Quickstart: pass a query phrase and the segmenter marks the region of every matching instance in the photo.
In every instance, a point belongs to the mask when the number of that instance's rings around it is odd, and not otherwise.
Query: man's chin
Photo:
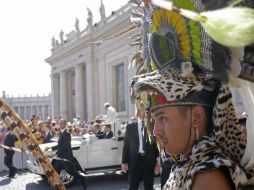
[[[165,152],[170,155],[173,155],[180,154],[175,151],[165,148],[164,147]]]

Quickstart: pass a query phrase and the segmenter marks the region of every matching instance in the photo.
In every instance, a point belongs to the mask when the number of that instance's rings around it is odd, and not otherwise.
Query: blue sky
[[[7,1],[0,1],[0,21],[1,25],[0,36],[0,64],[1,68],[0,79],[0,96],[2,95],[2,91],[6,91],[6,94],[16,96],[47,95],[49,94],[51,89],[50,84],[50,67],[44,60],[51,55],[51,39],[54,34],[56,39],[59,39],[59,33],[61,29],[65,32],[65,34],[75,29],[75,19],[78,18],[80,22],[80,29],[82,30],[86,27],[87,7],[93,12],[94,22],[99,21],[99,9],[101,0],[27,0],[9,0]],[[114,10],[116,10],[127,3],[127,0],[119,0],[112,2],[112,0],[103,0],[105,7],[107,16]]]

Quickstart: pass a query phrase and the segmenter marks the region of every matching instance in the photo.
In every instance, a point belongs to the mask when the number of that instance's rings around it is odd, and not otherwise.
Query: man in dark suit
[[[59,174],[61,170],[61,169],[65,169],[69,174],[73,176],[80,181],[83,186],[84,189],[86,189],[87,185],[87,180],[85,175],[81,175],[78,171],[78,170],[82,170],[79,166],[76,159],[74,158],[71,147],[71,136],[69,132],[66,127],[67,122],[63,119],[61,119],[60,122],[60,128],[61,132],[60,137],[59,137],[57,146],[53,147],[52,146],[52,150],[57,150],[56,155],[61,159],[59,160],[55,160],[57,161],[53,164],[55,169]]]
[[[104,127],[104,139],[109,139],[113,137],[113,132],[111,130],[111,125],[109,124],[105,124]]]
[[[100,125],[97,123],[95,123],[93,127],[94,128],[94,132],[95,136],[99,139],[103,139],[104,138],[104,134],[100,129]]]
[[[13,166],[13,157],[15,153],[13,150],[4,149],[5,155],[4,159],[4,163],[9,169],[9,173],[8,177],[14,177],[17,171],[17,168]],[[8,128],[8,131],[4,141],[4,145],[11,147],[14,147],[15,145],[15,143],[18,139],[14,133]]]
[[[51,142],[51,138],[53,138],[53,133],[51,131],[51,126],[50,125],[46,125],[45,128],[45,137],[43,141],[43,143],[47,143]]]
[[[145,190],[153,190],[155,170],[157,173],[160,168],[158,163],[159,153],[155,142],[153,141],[150,142],[147,134],[146,127],[144,127],[144,120],[145,112],[143,107],[137,111],[137,116],[138,116],[137,120],[131,123],[126,126],[126,132],[124,142],[122,161],[122,168],[123,172],[129,171],[129,190],[138,190],[139,184],[142,179],[144,180],[144,184]]]

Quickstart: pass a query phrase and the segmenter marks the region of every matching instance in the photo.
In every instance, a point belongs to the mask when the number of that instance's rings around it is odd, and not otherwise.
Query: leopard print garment
[[[167,100],[170,101],[175,101],[183,99],[185,97],[192,92],[204,90],[204,86],[202,83],[205,79],[207,77],[200,73],[198,73],[195,75],[192,73],[185,77],[182,77],[182,71],[177,69],[174,69],[168,66],[167,65],[164,69],[153,71],[155,72],[148,73],[141,75],[137,76],[133,80],[133,85],[133,90],[137,92],[140,91],[156,91],[164,95]]]
[[[247,183],[246,172],[252,176],[253,176],[253,171],[251,172],[241,168],[240,163],[244,153],[246,144],[239,124],[237,119],[235,110],[232,99],[232,95],[227,84],[222,84],[219,90],[213,110],[213,119],[214,127],[211,136],[205,140],[205,143],[195,145],[193,155],[189,161],[180,166],[180,165],[175,167],[173,172],[164,188],[165,189],[190,189],[195,174],[200,171],[206,171],[212,169],[219,168],[224,166],[229,169],[232,179],[232,180],[237,188]],[[190,77],[179,77],[180,75],[177,70],[169,69],[163,71],[151,73],[139,78],[134,85],[134,89],[136,92],[147,91],[154,91],[161,92],[170,101],[174,101],[183,98],[191,92],[199,91],[200,89],[205,88],[202,84],[202,76]]]
[[[214,136],[216,140],[222,148],[224,153],[228,155],[231,159],[232,160],[238,163],[240,163],[244,153],[246,145],[246,142],[243,136],[242,130],[238,121],[232,99],[232,95],[228,86],[228,85],[223,84],[225,85],[222,85],[219,91],[214,108],[213,115],[213,120],[214,128],[213,130]]]
[[[184,161],[179,162],[172,167],[172,171],[166,183],[163,188],[163,190],[190,190],[195,176],[197,173],[211,170],[224,167],[228,168],[230,175],[232,181],[236,188],[237,189],[243,189],[244,185],[242,185],[247,183],[247,179],[246,175],[241,167],[234,162],[227,156],[223,153],[222,149],[219,148],[219,144],[212,137],[208,137],[204,136],[198,141],[196,143],[192,150],[192,155]]]

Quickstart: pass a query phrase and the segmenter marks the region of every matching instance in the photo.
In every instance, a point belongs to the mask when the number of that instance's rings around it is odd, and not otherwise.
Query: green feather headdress
[[[188,0],[179,1],[175,0],[172,4],[174,10],[168,11],[167,9],[155,6],[151,14],[151,23],[150,46],[149,46],[151,58],[158,69],[162,68],[166,65],[170,65],[171,67],[181,69],[181,62],[190,62],[193,64],[194,70],[200,70],[226,83],[229,81],[230,75],[237,76],[240,74],[240,60],[243,55],[242,48],[231,48],[220,44],[213,40],[200,23],[192,19],[186,18],[186,15],[193,18],[199,15],[197,12],[204,12],[208,7],[211,8],[209,2],[205,2],[208,4],[193,3]],[[218,0],[213,2],[215,4],[213,8],[221,7],[220,1]],[[178,11],[175,11],[175,5]],[[152,1],[153,3],[158,1]]]
[[[200,14],[196,12],[190,10],[179,8],[174,5],[173,1],[159,0],[152,0],[151,2],[156,5],[167,10],[172,11],[178,12],[182,15],[188,18],[196,21],[200,23],[205,29],[208,34],[217,42],[224,45],[236,47],[249,45],[254,43],[254,34],[253,36],[254,28],[254,9],[249,8],[245,7],[228,7],[216,10],[201,12]]]

